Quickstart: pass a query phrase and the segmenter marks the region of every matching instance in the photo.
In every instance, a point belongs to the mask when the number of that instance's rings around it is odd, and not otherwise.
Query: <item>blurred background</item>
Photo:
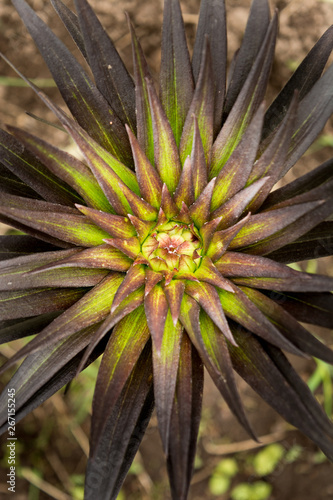
[[[195,469],[189,500],[267,500],[333,500],[333,481],[332,466],[312,444],[285,422],[253,393],[241,379],[238,384],[248,416],[258,436],[262,436],[260,447],[248,437],[236,421],[210,380],[206,375],[203,411]],[[17,458],[18,468],[16,500],[79,500],[83,498],[84,471],[89,450],[89,437],[91,402],[99,364],[98,360],[73,382],[67,394],[61,391],[17,425]],[[267,105],[273,99],[314,44],[333,21],[333,0],[277,0],[271,2],[271,9],[278,8],[280,12],[280,30],[276,55],[267,96]],[[133,67],[130,42],[124,11],[128,11],[135,26],[153,74],[157,80],[160,62],[160,45],[163,1],[158,0],[90,0],[102,23],[113,39],[129,70]],[[23,85],[8,66],[0,59],[0,124],[7,123],[24,128],[62,148],[72,152],[73,146],[67,134],[27,116],[26,111],[55,123],[52,113],[44,107],[32,91]],[[118,500],[169,500],[170,496],[165,464],[157,428],[156,416],[151,422]],[[38,79],[37,84],[61,106],[62,100],[43,61],[9,0],[0,0],[0,50],[29,78]],[[292,358],[293,364],[310,385],[327,412],[332,417],[333,398],[332,369],[324,363]],[[289,180],[304,173],[332,156],[333,144],[333,119],[303,158],[288,175]],[[230,0],[227,4],[228,28],[228,61],[240,45],[250,6],[250,0]],[[48,0],[30,0],[30,4],[72,51],[80,57],[76,48]],[[190,49],[193,45],[200,0],[181,0]],[[300,263],[298,269],[333,275],[332,259],[325,258],[318,262]],[[6,483],[7,461],[4,445],[0,450],[0,499],[9,497]],[[0,348],[0,360],[1,364],[23,344],[21,340]],[[311,329],[333,347],[333,341],[330,332],[318,329]],[[0,235],[9,230],[0,224]],[[65,3],[72,8],[72,2]]]

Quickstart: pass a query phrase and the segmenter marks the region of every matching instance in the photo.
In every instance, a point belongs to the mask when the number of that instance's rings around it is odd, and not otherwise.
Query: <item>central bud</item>
[[[142,254],[149,262],[151,269],[157,272],[173,273],[171,274],[194,272],[197,268],[200,262],[201,256],[201,243],[194,227],[193,224],[189,225],[179,222],[170,221],[155,228],[142,245]]]

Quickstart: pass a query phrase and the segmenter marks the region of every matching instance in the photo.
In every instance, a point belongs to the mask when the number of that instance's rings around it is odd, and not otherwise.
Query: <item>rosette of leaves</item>
[[[333,278],[295,271],[285,264],[332,254],[332,159],[280,189],[272,189],[315,140],[333,110],[333,66],[323,72],[333,45],[333,28],[327,30],[267,110],[263,101],[273,59],[277,32],[277,13],[271,17],[266,1],[254,0],[241,47],[233,60],[226,85],[226,26],[224,1],[202,0],[192,60],[187,47],[179,1],[165,0],[159,90],[155,85],[134,28],[129,21],[134,61],[133,77],[128,72],[114,46],[86,0],[75,0],[77,14],[72,13],[60,0],[51,2],[92,70],[89,76],[70,52],[23,0],[12,0],[42,54],[72,116],[53,103],[40,89],[23,77],[54,114],[82,152],[83,161],[27,132],[8,125],[1,133],[1,220],[25,234],[1,236],[1,265],[0,338],[3,343],[36,333],[35,337],[3,366],[2,372],[24,356],[24,360],[9,383],[16,390],[17,421],[67,383],[103,352],[93,403],[90,455],[86,475],[85,498],[115,499],[141,440],[155,405],[174,500],[186,499],[192,473],[200,417],[204,365],[238,421],[254,436],[235,383],[234,370],[291,424],[297,427],[333,460],[333,426],[283,352],[316,357],[332,364],[333,352],[310,333],[299,321],[331,328]],[[6,388],[1,399],[2,430],[6,431]]]

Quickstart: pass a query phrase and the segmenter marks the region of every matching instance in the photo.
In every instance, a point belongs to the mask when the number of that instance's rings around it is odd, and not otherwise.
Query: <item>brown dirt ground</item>
[[[36,453],[43,433],[44,450],[40,455],[40,467],[45,483],[39,485],[33,494],[31,484],[37,481],[26,472],[25,479],[18,479],[16,499],[37,498],[41,500],[52,498],[67,499],[71,497],[60,493],[67,491],[72,474],[84,474],[89,428],[89,417],[75,427],[75,433],[67,429],[74,403],[57,395],[18,426],[20,445],[20,461],[22,466],[31,468],[31,455]],[[333,500],[333,468],[327,461],[320,464],[314,464],[316,448],[301,435],[286,424],[240,380],[239,387],[250,419],[259,436],[277,436],[287,450],[296,443],[304,447],[301,456],[292,464],[283,463],[266,479],[273,487],[271,500]],[[291,75],[291,67],[298,64],[333,20],[333,0],[274,0],[271,6],[280,9],[280,33],[268,96],[269,102]],[[235,420],[207,375],[204,402],[203,427],[197,451],[201,461],[195,473],[189,499],[193,500],[217,498],[223,500],[230,499],[230,493],[216,497],[209,493],[208,481],[216,464],[226,452],[246,449],[248,437]],[[127,10],[138,29],[138,33],[154,74],[158,74],[160,55],[159,49],[162,2],[149,0],[95,0],[91,2],[104,25],[113,38],[130,69],[132,64],[129,38],[123,12]],[[139,461],[143,464],[143,469],[126,480],[124,491],[127,500],[168,500],[170,496],[168,491],[165,465],[154,417],[140,449]],[[50,77],[48,72],[9,0],[0,0],[0,49],[28,77]],[[68,149],[70,142],[62,132],[40,124],[25,114],[25,109],[52,122],[53,116],[40,103],[31,90],[25,88],[0,86],[0,122],[12,124],[31,130]],[[228,31],[229,59],[240,44],[250,5],[249,0],[228,1]],[[31,0],[30,4],[76,54],[75,48],[47,0]],[[326,147],[306,155],[290,175],[297,175],[327,159],[332,153],[332,148]],[[183,0],[182,4],[190,46],[193,41],[197,19],[199,0]],[[242,470],[235,478],[233,484],[246,481],[251,483],[256,479],[245,465],[249,451],[239,451],[236,456]],[[294,360],[301,375],[307,377],[315,367],[313,362]],[[0,75],[15,76],[5,63],[0,60]],[[0,499],[7,498],[5,479],[0,479]],[[47,93],[60,103],[61,99],[56,89],[47,89]],[[222,444],[235,443],[234,450],[218,447]],[[332,120],[324,131],[332,135],[333,126]],[[59,493],[49,490],[49,485],[54,485]],[[328,265],[324,259],[321,270]],[[5,357],[10,351],[2,350]]]

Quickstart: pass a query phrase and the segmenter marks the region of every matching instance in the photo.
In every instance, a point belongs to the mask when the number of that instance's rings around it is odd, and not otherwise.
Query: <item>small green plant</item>
[[[85,499],[116,499],[143,437],[154,407],[166,459],[173,500],[186,500],[193,471],[202,402],[204,366],[241,425],[255,438],[236,385],[234,370],[291,424],[297,427],[333,461],[333,425],[283,353],[312,356],[332,364],[333,352],[311,335],[302,322],[332,327],[333,278],[291,269],[286,264],[333,254],[333,226],[332,159],[283,187],[273,189],[313,143],[333,111],[333,65],[323,72],[333,46],[333,27],[326,31],[267,110],[264,98],[273,61],[278,28],[277,12],[272,17],[267,0],[253,0],[244,38],[227,78],[226,19],[224,1],[202,0],[192,60],[187,46],[184,24],[178,0],[165,0],[160,78],[158,92],[133,25],[129,22],[133,53],[133,77],[129,73],[112,42],[86,0],[75,0],[76,15],[60,0],[50,0],[91,69],[92,77],[24,0],[12,1],[37,45],[72,116],[53,103],[41,89],[15,70],[54,114],[81,152],[82,160],[27,132],[11,125],[0,131],[0,220],[23,232],[0,237],[0,339],[2,343],[35,334],[34,338],[4,364],[0,373],[25,358],[0,397],[1,430],[6,433],[8,391],[16,397],[16,423],[102,355],[93,397],[90,448],[84,491]],[[269,485],[259,482],[248,487],[248,498],[267,498]],[[233,497],[241,495],[240,487],[232,491]]]
[[[257,481],[251,484],[243,483],[236,486],[231,492],[231,500],[269,500],[272,491],[272,487],[269,483],[262,481]]]
[[[255,456],[253,460],[253,465],[255,472],[258,476],[265,476],[270,474],[274,471],[285,454],[285,450],[283,446],[277,443],[274,443],[264,448],[258,452]]]
[[[236,460],[232,458],[228,458],[220,461],[215,468],[211,477],[209,481],[209,489],[212,494],[217,496],[225,493],[229,490],[231,483],[232,478],[236,475],[239,469],[238,465]]]

